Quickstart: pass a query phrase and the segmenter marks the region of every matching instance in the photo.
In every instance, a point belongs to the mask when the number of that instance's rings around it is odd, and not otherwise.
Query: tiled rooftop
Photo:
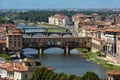
[[[67,19],[68,17],[64,15],[60,14],[55,14],[53,17],[60,19]]]
[[[4,69],[8,71],[29,71],[28,65],[27,67],[24,63],[26,62],[30,63],[39,62],[38,60],[25,60],[27,61],[17,62],[6,63],[8,62],[4,63],[3,62],[0,66],[0,68]],[[32,66],[34,66],[33,64]],[[35,69],[35,68],[34,67],[34,69]]]
[[[115,70],[107,72],[108,75],[119,75],[120,77],[120,71],[116,71]]]
[[[120,32],[120,28],[106,28],[105,31],[110,32]]]

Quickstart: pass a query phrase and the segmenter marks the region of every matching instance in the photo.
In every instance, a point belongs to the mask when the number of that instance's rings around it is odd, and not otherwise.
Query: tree
[[[72,74],[68,76],[67,74],[61,73],[56,73],[52,71],[45,67],[40,67],[36,69],[33,74],[30,80],[99,80],[98,76],[96,76],[98,75],[93,72],[87,72],[81,79],[80,76],[76,76]]]
[[[0,18],[0,24],[6,24],[10,23],[14,24],[15,23],[11,20],[7,18]]]
[[[11,61],[12,60],[11,57],[5,54],[0,54],[0,57],[5,58],[6,61]]]
[[[83,80],[99,80],[99,78],[97,74],[93,72],[86,72],[85,75],[80,79]]]
[[[76,76],[72,74],[69,76],[69,80],[73,80],[77,77]]]

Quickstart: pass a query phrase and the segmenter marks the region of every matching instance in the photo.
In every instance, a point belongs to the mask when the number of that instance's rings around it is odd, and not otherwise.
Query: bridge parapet
[[[51,47],[59,47],[63,49],[64,49],[64,51],[65,55],[69,55],[70,54],[70,50],[74,48],[86,48],[91,49],[92,39],[89,37],[78,37],[80,38],[76,37],[78,38],[72,37],[74,38],[23,38],[23,48],[28,48],[29,47],[38,49],[38,52],[39,54],[43,54],[43,50]]]
[[[24,34],[34,38],[33,36],[37,34],[41,34],[46,36],[47,37],[48,37],[53,34],[57,34],[59,37],[63,37],[64,35],[68,34],[72,36],[72,33],[68,32],[25,32],[21,33]]]
[[[88,48],[86,47],[91,48],[91,38],[89,37],[81,37],[79,38],[23,38],[23,46],[31,46],[38,47],[43,46],[41,47],[52,46],[57,46],[66,47],[64,46],[73,47],[84,47]]]

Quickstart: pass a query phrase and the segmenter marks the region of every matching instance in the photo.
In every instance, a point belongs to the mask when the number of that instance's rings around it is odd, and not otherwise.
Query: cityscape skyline
[[[56,0],[51,0],[53,1],[49,0],[48,1],[42,0],[28,0],[30,1],[26,0],[11,0],[13,1],[5,0],[0,0],[1,6],[0,4],[0,9],[53,9],[60,8],[58,9],[62,8],[61,9],[65,8],[63,9],[72,8],[120,8],[120,0],[110,0],[112,1],[108,0],[98,0],[100,1],[96,0],[92,0],[90,1],[86,0],[82,1],[84,0],[74,0],[76,1],[72,0],[58,0],[60,1]]]

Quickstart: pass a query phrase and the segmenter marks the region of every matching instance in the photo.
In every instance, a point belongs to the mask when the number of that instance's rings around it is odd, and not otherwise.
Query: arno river
[[[35,59],[39,59],[41,61],[42,65],[49,66],[55,68],[55,72],[62,72],[68,74],[82,75],[86,72],[88,71],[92,71],[98,74],[99,78],[101,79],[105,79],[106,77],[106,73],[104,68],[92,62],[80,57],[80,52],[75,49],[71,50],[70,53],[71,55],[68,57],[64,56],[64,50],[63,50],[59,48],[50,48],[45,50],[44,52],[44,56],[41,57],[36,55],[38,51],[36,49],[26,48],[27,49],[23,49],[25,55],[31,58]],[[25,27],[27,26],[21,25],[17,25],[20,27]],[[29,31],[33,31],[33,30],[27,30]],[[35,30],[34,31],[38,31],[39,30]],[[34,27],[36,26],[31,26]],[[25,35],[24,36],[25,38]]]

